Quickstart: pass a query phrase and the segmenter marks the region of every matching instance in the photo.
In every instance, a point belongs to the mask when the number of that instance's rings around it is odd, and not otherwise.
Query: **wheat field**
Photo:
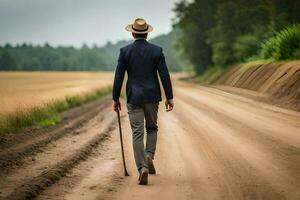
[[[109,72],[0,72],[0,111],[1,115],[11,113],[19,109],[23,110],[23,109],[41,105],[64,97],[69,95],[80,94],[111,85],[113,81],[113,73]]]

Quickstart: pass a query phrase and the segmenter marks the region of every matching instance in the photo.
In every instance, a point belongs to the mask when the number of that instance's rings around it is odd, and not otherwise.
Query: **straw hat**
[[[153,27],[151,25],[147,24],[145,20],[141,18],[137,18],[133,21],[135,22],[132,24],[127,25],[125,29],[130,32],[138,34],[144,34],[152,31],[153,29]]]

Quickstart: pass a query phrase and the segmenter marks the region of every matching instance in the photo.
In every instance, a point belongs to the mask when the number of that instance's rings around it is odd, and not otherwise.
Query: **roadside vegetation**
[[[0,118],[0,134],[4,134],[13,133],[17,132],[25,128],[32,127],[47,127],[54,124],[59,123],[61,119],[59,113],[69,109],[97,99],[107,94],[111,93],[112,87],[107,87],[100,89],[94,91],[83,94],[77,95],[67,96],[63,99],[54,101],[46,104],[42,106],[35,106],[31,108],[19,110],[13,113],[10,113]]]
[[[293,25],[288,27],[276,33],[275,34],[274,36],[269,38],[263,43],[261,53],[261,57],[265,59],[284,60],[289,60],[300,59],[300,26],[299,24],[295,24]]]
[[[280,31],[279,31],[274,34],[276,35],[269,38],[261,44],[261,47],[258,55],[256,55],[247,59],[245,65],[253,66],[257,64],[265,64],[271,62],[275,62],[279,63],[280,62],[292,60],[296,60],[300,59],[300,24],[296,24],[289,26]],[[223,67],[215,66],[209,68],[199,75],[196,75],[196,82],[207,84],[211,83],[227,71],[230,67]]]
[[[285,1],[269,0],[237,1],[239,0],[214,0],[210,1],[204,0],[189,1],[183,0],[176,4],[175,11],[177,15],[174,21],[174,26],[181,30],[181,34],[177,45],[184,56],[191,62],[196,76],[200,76],[197,80],[203,82],[209,82],[223,72],[232,66],[240,63],[260,60],[261,62],[265,61],[291,60],[300,59],[300,31],[299,27],[300,19],[300,1],[289,0]]]
[[[218,78],[220,76],[225,73],[226,69],[227,68],[217,67],[213,67],[211,68],[210,68],[205,71],[200,75],[195,75],[196,78],[195,79],[196,82],[204,84],[209,84],[214,80]]]

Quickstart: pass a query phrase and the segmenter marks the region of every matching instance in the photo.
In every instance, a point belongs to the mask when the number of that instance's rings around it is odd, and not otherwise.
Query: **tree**
[[[15,57],[11,54],[9,50],[6,50],[0,54],[0,70],[10,70],[8,69],[13,68],[17,67]]]
[[[236,63],[245,61],[250,57],[257,55],[259,51],[261,43],[267,38],[273,35],[277,31],[290,24],[299,23],[300,19],[300,1],[289,0],[285,1],[279,0],[212,0],[196,0],[190,3],[184,0],[176,4],[175,10],[177,14],[175,19],[174,24],[179,26],[182,31],[182,36],[178,41],[179,45],[184,51],[185,56],[189,59],[194,66],[195,72],[199,74],[206,70],[209,67],[215,66],[226,67]]]
[[[191,62],[194,66],[194,68],[197,73],[201,73],[207,69],[212,63],[212,48],[208,39],[209,30],[214,26],[215,22],[215,16],[218,0],[210,1],[212,0],[196,0],[192,3],[188,3],[184,0],[176,4],[175,10],[177,19],[175,21],[177,25],[182,31],[182,35],[179,39],[179,47],[182,48],[183,52],[186,56]]]

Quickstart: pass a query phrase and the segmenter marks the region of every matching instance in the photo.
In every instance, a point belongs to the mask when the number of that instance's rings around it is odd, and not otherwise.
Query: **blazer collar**
[[[147,42],[147,40],[146,39],[142,39],[141,37],[141,39],[139,38],[137,39],[135,39],[134,43],[138,43]]]

